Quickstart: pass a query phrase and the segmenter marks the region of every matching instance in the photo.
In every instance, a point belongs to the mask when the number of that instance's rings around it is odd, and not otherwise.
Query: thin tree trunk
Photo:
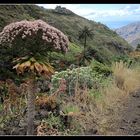
[[[28,109],[27,116],[28,114],[27,118],[28,116],[27,121],[27,135],[34,135],[34,123],[35,109],[35,83],[32,81],[29,85],[28,93],[28,97],[27,102]]]
[[[86,36],[85,34],[84,46],[84,50],[85,50],[86,44]]]
[[[85,52],[86,44],[87,36],[85,34],[84,46],[84,61],[85,59]]]

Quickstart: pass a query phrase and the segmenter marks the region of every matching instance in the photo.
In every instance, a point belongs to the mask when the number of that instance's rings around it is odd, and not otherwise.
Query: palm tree
[[[90,28],[86,26],[79,32],[79,40],[83,39],[84,41],[84,54],[85,56],[85,51],[87,44],[87,38],[88,38],[92,39],[94,34],[93,35],[93,30],[92,29],[88,29]]]
[[[92,39],[94,35],[93,30],[86,26],[79,32],[79,40],[84,40],[84,49],[80,56],[83,58],[80,60],[85,61],[86,59],[86,52],[87,40],[88,38]]]

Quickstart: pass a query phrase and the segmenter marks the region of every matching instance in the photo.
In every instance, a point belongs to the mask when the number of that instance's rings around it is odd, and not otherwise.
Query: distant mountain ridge
[[[117,29],[115,31],[129,43],[135,48],[136,48],[137,44],[140,44],[140,21],[139,21],[132,23]]]

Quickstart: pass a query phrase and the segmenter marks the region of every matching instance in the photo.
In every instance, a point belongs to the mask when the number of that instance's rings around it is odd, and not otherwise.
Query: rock
[[[75,13],[73,13],[73,12],[68,9],[64,8],[66,7],[57,6],[55,9],[55,12],[62,14],[70,15]]]

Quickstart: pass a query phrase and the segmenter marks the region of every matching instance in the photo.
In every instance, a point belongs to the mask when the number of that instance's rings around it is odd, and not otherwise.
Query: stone
[[[73,12],[68,9],[64,8],[66,7],[57,6],[55,9],[55,12],[62,14],[70,15],[75,13],[73,13]]]

